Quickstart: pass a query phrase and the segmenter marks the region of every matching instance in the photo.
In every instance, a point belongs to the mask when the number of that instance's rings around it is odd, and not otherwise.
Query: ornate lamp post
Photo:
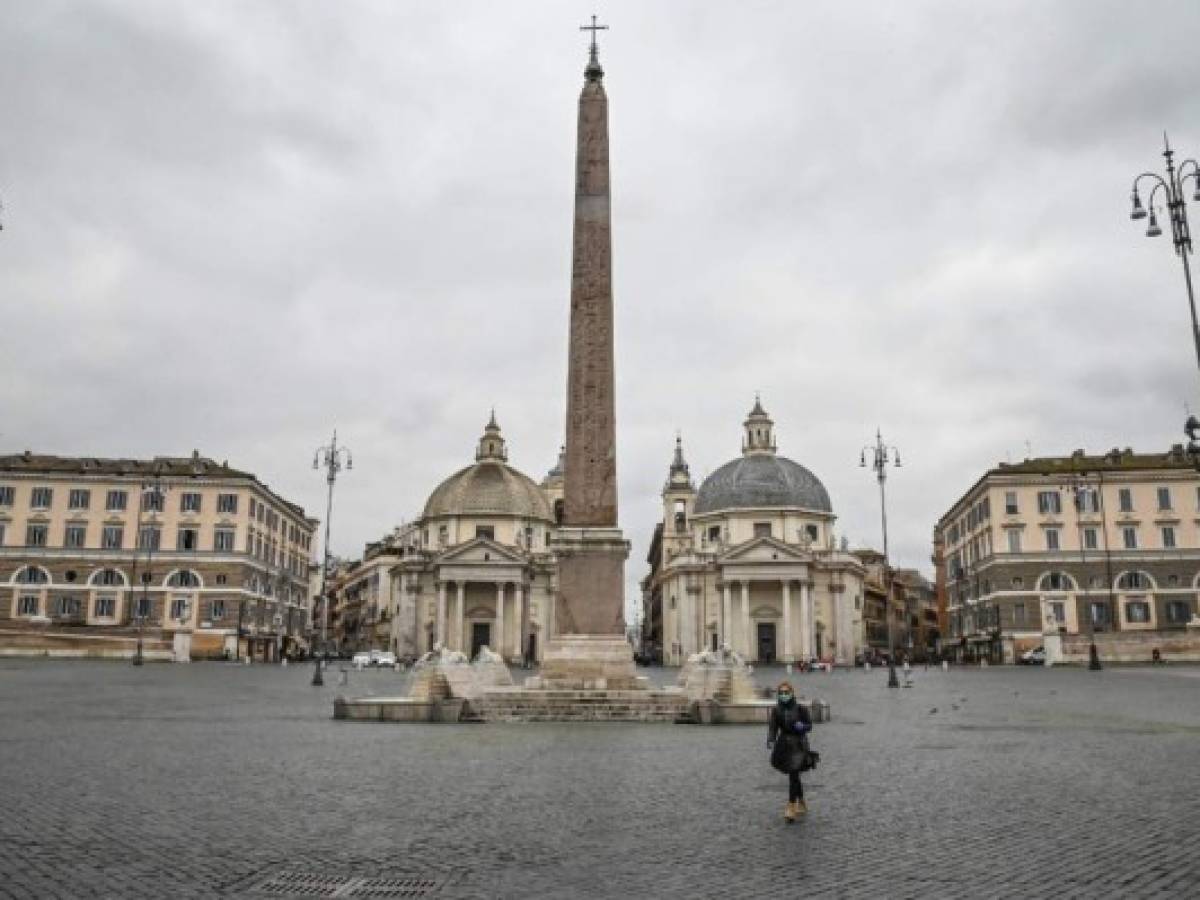
[[[1182,263],[1190,311],[1194,346],[1198,367],[1200,367],[1200,321],[1198,321],[1189,261],[1193,250],[1185,198],[1185,185],[1189,178],[1193,183],[1193,200],[1200,203],[1200,164],[1194,159],[1186,159],[1176,168],[1173,159],[1174,153],[1164,132],[1165,177],[1154,172],[1144,172],[1133,179],[1131,220],[1148,219],[1146,236],[1157,237],[1163,233],[1157,219],[1155,201],[1161,190],[1171,229],[1173,246]],[[1189,439],[1189,451],[1194,461],[1200,461],[1200,422],[1192,415],[1184,427]],[[1146,204],[1142,203],[1139,186],[1144,180],[1151,184]]]
[[[348,470],[352,470],[352,455],[349,448],[337,446],[336,429],[329,445],[324,445],[317,448],[314,455],[313,468],[317,469],[323,466],[326,470],[326,478],[328,487],[323,559],[321,573],[320,597],[322,608],[321,651],[326,653],[328,646],[329,601],[326,593],[328,575],[330,532],[333,492],[337,476],[344,466]],[[321,653],[315,655],[315,664],[312,682],[313,686],[323,686],[322,664]]]
[[[900,467],[901,463],[897,448],[884,444],[878,427],[875,445],[863,446],[860,456],[860,466],[865,468],[867,464],[867,452],[872,454],[871,466],[876,473],[880,494],[883,549],[883,571],[886,597],[885,606],[889,651],[889,676],[887,684],[888,688],[899,688],[899,683],[895,667],[895,653],[892,620],[892,588],[889,562],[885,484],[887,475],[886,470],[889,465]]]
[[[166,490],[163,486],[160,474],[156,472],[151,478],[141,483],[137,521],[137,533],[135,539],[135,554],[132,574],[136,580],[137,551],[143,542],[143,512],[147,509],[156,512],[162,512]],[[138,625],[136,651],[132,664],[139,667],[144,664],[143,645],[144,622],[150,611],[150,603],[148,595],[149,584],[152,576],[152,558],[158,533],[146,532],[144,541],[147,557],[146,570],[142,575],[142,599],[135,617]],[[136,584],[130,590],[136,589]]]

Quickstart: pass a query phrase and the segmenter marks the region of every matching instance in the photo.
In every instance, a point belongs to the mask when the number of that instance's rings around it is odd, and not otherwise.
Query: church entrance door
[[[758,643],[757,647],[758,651],[757,658],[760,663],[773,663],[776,658],[775,640],[776,636],[775,624],[770,622],[757,623]]]
[[[485,645],[490,647],[491,643],[491,624],[486,622],[476,622],[472,624],[472,637],[470,659],[475,659],[478,654],[481,647]]]

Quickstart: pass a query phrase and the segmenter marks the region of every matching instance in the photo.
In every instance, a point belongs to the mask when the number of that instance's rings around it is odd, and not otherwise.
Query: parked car
[[[385,651],[378,654],[374,665],[380,667],[393,668],[397,665],[397,660],[395,654],[389,651]]]
[[[1044,665],[1046,661],[1046,657],[1044,648],[1040,646],[1024,652],[1020,657],[1020,662],[1025,665]]]
[[[371,665],[371,655],[366,652],[356,652],[351,659],[351,662],[354,667],[360,669]]]

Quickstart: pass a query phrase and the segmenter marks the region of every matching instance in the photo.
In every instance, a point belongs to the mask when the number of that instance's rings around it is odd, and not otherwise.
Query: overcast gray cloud
[[[355,452],[356,468],[339,483],[332,549],[347,555],[420,510],[434,484],[465,462],[493,404],[517,466],[538,479],[555,460],[564,412],[575,116],[590,5],[554,3],[38,2],[0,5],[0,195],[6,205],[0,243],[2,449],[97,455],[208,454],[251,470],[314,513],[323,510],[323,482],[308,464],[334,425]],[[781,450],[821,476],[853,544],[879,544],[877,494],[857,455],[879,424],[906,459],[889,483],[894,556],[928,572],[932,523],[987,465],[1011,457],[1123,446],[1161,450],[1174,441],[1197,386],[1182,281],[1168,245],[1146,240],[1126,216],[1130,177],[1157,163],[1163,128],[1185,153],[1199,154],[1200,7],[1187,3],[1089,3],[601,3],[613,158],[621,520],[635,543],[628,581],[638,580],[677,427],[697,478],[734,456],[755,390],[778,423]]]

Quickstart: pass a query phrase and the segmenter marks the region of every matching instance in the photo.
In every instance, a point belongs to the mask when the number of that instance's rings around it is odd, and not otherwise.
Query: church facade
[[[858,557],[836,546],[833,527],[836,520],[826,488],[806,467],[778,454],[773,421],[758,400],[743,424],[742,455],[717,469],[695,489],[679,438],[663,492],[663,519],[656,527],[648,558],[651,570],[643,581],[643,648],[647,655],[667,665],[681,665],[690,654],[727,644],[748,660],[759,662],[795,662],[817,660],[850,666],[863,648],[863,600],[865,569]]]
[[[540,661],[545,640],[552,626],[554,596],[557,589],[557,569],[552,545],[561,511],[563,476],[560,462],[540,484],[508,464],[506,442],[493,415],[478,442],[474,461],[446,478],[430,494],[420,517],[367,549],[371,568],[358,564],[347,568],[348,578],[362,580],[367,603],[342,602],[341,594],[354,599],[356,582],[336,587],[339,608],[354,612],[340,615],[339,645],[343,650],[389,649],[402,658],[415,658],[439,645],[474,656],[485,645],[511,662]]]

